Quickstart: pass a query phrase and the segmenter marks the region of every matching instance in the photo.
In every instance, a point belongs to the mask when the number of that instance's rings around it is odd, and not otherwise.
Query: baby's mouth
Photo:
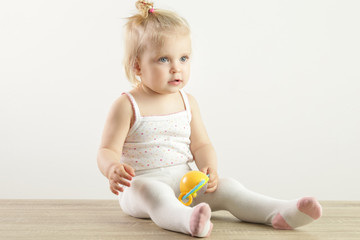
[[[168,82],[171,84],[172,84],[176,85],[181,83],[183,81],[179,79],[176,79]]]

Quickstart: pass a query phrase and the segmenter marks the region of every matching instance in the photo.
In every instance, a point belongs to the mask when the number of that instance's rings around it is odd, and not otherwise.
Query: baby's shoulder
[[[191,109],[198,109],[198,105],[197,101],[194,96],[188,93],[186,93]]]
[[[132,115],[132,107],[131,102],[126,94],[123,94],[117,98],[114,102],[111,108],[112,113],[116,115],[128,115],[130,118]]]
[[[196,101],[194,96],[187,92],[186,91],[186,95],[189,101]]]

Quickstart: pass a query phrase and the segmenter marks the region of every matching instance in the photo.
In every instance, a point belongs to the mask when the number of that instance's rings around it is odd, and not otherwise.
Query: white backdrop
[[[359,184],[360,156],[360,32],[360,2],[355,0],[258,1],[157,0],[156,7],[174,10],[187,19],[192,27],[194,53],[191,80],[186,90],[196,97],[200,105],[205,123],[218,155],[220,175],[234,177],[251,189],[272,196],[287,199],[308,195],[324,200],[360,200]],[[97,169],[96,154],[107,113],[112,102],[124,91],[131,90],[122,70],[122,30],[124,19],[135,12],[134,0],[101,1],[69,0],[58,1],[36,0],[0,1],[0,198],[64,198],[89,199],[116,198],[108,189],[107,181]]]

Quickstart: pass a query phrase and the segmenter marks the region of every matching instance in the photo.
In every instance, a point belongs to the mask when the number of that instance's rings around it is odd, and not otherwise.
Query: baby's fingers
[[[111,192],[115,194],[116,196],[117,194],[118,196],[119,192],[123,192],[125,190],[123,188],[118,185],[113,185],[115,186],[110,185],[110,188]]]
[[[110,184],[115,185],[119,185],[117,184],[123,185],[129,187],[130,187],[131,184],[130,183],[128,180],[117,175],[118,176],[114,176],[111,180],[110,178]]]
[[[132,180],[133,176],[129,174],[126,170],[125,166],[123,166],[121,167],[116,170],[116,174],[121,177],[126,179],[130,181]]]
[[[126,170],[126,174],[127,172],[130,176],[135,177],[135,172],[134,168],[127,164],[125,164],[123,165],[125,172]]]
[[[207,190],[206,192],[208,193],[213,192],[217,189],[218,181],[217,175],[210,175],[210,178],[208,184]]]
[[[131,186],[130,182],[129,182],[124,179],[120,179],[120,181],[116,181],[110,180],[110,189],[114,194],[118,195],[118,192],[122,192],[124,191],[124,187],[129,187]]]
[[[207,188],[206,193],[210,193],[215,191],[217,187],[217,183],[215,182],[209,182]]]

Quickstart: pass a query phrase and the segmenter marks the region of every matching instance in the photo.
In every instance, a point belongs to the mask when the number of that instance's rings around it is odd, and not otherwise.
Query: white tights
[[[141,218],[151,218],[155,224],[162,228],[173,231],[194,235],[191,229],[190,223],[192,215],[196,205],[204,202],[208,204],[212,211],[223,210],[227,210],[240,220],[248,222],[259,223],[271,225],[275,228],[286,229],[292,229],[307,224],[321,216],[321,207],[316,200],[312,202],[310,211],[303,211],[299,210],[300,199],[290,201],[280,200],[272,198],[250,191],[237,181],[230,178],[220,178],[217,190],[213,193],[199,194],[194,200],[191,206],[188,207],[182,204],[177,198],[179,195],[179,184],[182,177],[185,173],[191,170],[187,164],[177,166],[137,172],[137,176],[131,181],[131,187],[125,189],[125,191],[119,195],[120,206],[124,212],[134,217]],[[211,231],[208,225],[206,231]],[[203,232],[197,236],[204,236]]]

